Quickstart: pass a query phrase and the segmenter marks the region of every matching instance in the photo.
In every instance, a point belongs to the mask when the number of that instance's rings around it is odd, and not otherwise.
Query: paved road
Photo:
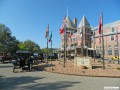
[[[13,73],[12,70],[12,64],[8,63],[4,64],[0,64],[0,90],[104,90],[104,86],[119,86],[120,88],[120,78],[107,78],[91,77],[75,76],[64,75],[60,74],[51,73],[42,71],[26,72]]]

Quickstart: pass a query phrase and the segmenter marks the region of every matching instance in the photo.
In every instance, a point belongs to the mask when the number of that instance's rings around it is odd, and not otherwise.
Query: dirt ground
[[[98,77],[97,76],[104,77],[108,76],[106,77],[120,77],[120,63],[118,66],[117,62],[113,63],[109,63],[108,61],[105,61],[105,69],[102,69],[103,64],[97,60],[96,59],[94,63],[94,60],[91,60],[92,64],[92,68],[86,69],[82,66],[74,66],[74,60],[66,60],[65,65],[65,67],[63,67],[63,60],[58,60],[60,61],[56,60],[58,61],[50,61],[47,63],[40,63],[39,65],[35,66],[38,69],[50,72],[57,73],[66,74],[73,75],[88,76],[94,76]]]

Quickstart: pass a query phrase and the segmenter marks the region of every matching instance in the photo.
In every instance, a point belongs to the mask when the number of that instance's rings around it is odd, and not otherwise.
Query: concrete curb
[[[102,76],[90,75],[83,75],[71,74],[63,73],[57,72],[53,72],[45,70],[44,71],[52,73],[62,74],[66,75],[79,76],[92,77],[97,77],[110,78],[120,78],[120,76]]]

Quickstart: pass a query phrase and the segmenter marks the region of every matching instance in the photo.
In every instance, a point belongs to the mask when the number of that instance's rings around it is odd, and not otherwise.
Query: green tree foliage
[[[40,52],[40,48],[39,45],[34,42],[30,40],[27,40],[23,42],[18,43],[20,44],[18,45],[20,50],[28,50],[34,52]]]
[[[49,49],[45,48],[41,50],[43,51],[42,52],[46,54],[48,53],[48,55],[52,53],[51,50],[51,48],[47,48]]]
[[[18,49],[18,45],[19,41],[18,40],[17,41],[15,37],[11,35],[11,33],[10,29],[3,24],[0,24],[0,51],[4,52],[8,52],[12,53],[16,51]]]

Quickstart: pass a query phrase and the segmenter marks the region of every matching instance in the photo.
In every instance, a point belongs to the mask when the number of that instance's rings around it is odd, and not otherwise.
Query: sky
[[[64,17],[67,13],[67,6],[68,8],[68,15],[72,21],[76,17],[78,26],[84,14],[91,26],[96,27],[94,26],[98,26],[100,14],[101,10],[103,13],[103,24],[105,24],[110,23],[115,21],[120,20],[120,0],[0,0],[0,23],[5,25],[10,28],[11,32],[12,32],[12,36],[15,36],[17,40],[23,41],[28,40],[28,39],[33,41],[39,45],[41,49],[42,48],[46,48],[47,46],[47,41],[45,37],[45,32],[48,25],[49,23],[49,32],[53,31],[52,32],[53,49],[54,48],[60,48],[61,36],[60,38],[59,30],[62,24],[63,19]],[[51,47],[50,44],[49,42],[49,47]]]

